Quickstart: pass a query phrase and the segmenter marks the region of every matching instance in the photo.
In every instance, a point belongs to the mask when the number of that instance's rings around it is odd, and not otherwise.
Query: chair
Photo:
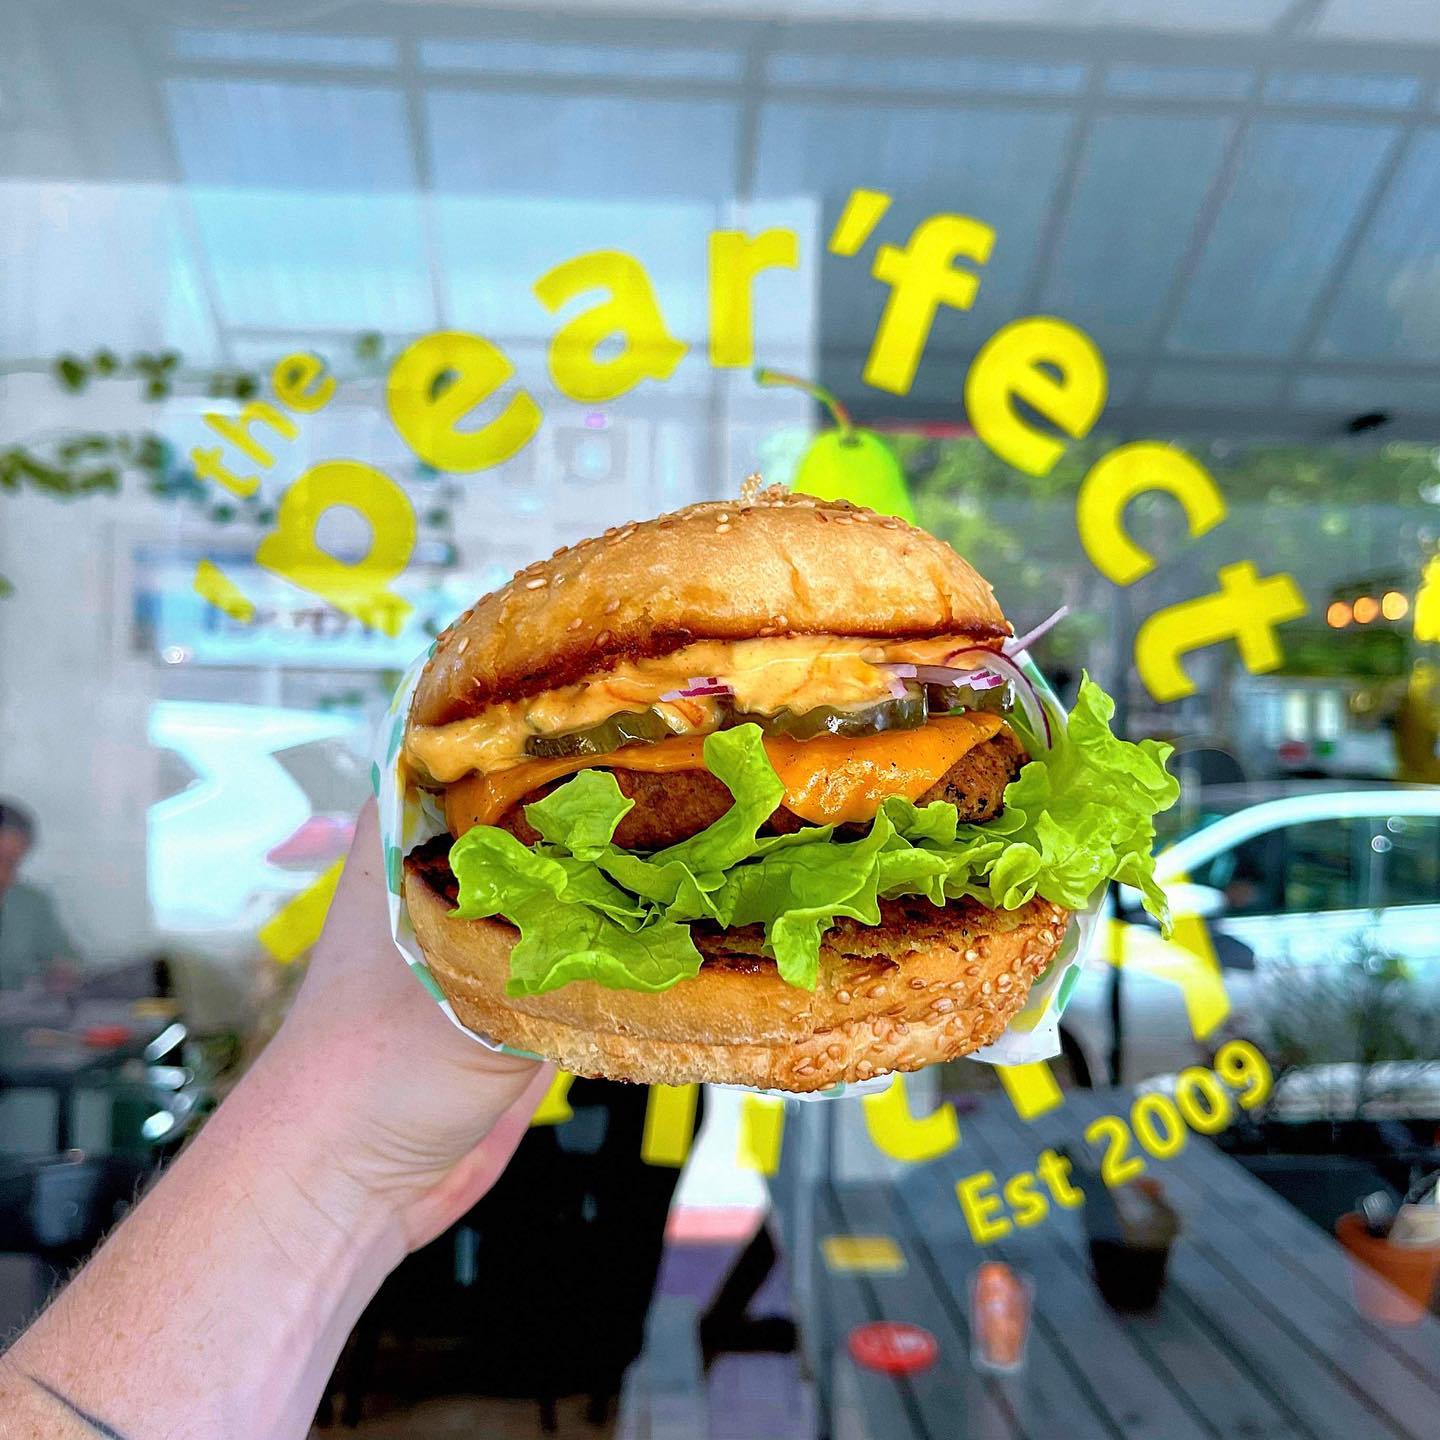
[[[387,1281],[357,1326],[331,1384],[342,1397],[342,1421],[358,1424],[366,1391],[391,1389],[415,1399],[423,1382],[445,1391],[535,1399],[545,1432],[554,1431],[556,1402],[562,1395],[585,1394],[597,1422],[614,1406],[625,1370],[643,1348],[645,1319],[661,1261],[666,1218],[679,1171],[643,1163],[641,1145],[648,1090],[612,1082],[576,1080],[567,1095],[574,1117],[562,1125],[531,1128],[496,1187],[456,1227],[405,1261]]]

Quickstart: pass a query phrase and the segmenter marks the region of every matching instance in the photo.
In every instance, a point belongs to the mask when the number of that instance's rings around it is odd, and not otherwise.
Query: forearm
[[[306,1435],[325,1381],[350,1330],[372,1293],[407,1248],[399,1224],[385,1206],[346,1173],[342,1143],[326,1122],[328,1096],[323,1078],[266,1057],[89,1265],[12,1350],[0,1382],[0,1416],[35,1416],[37,1434],[87,1434],[78,1409],[129,1440],[155,1436],[282,1440]]]

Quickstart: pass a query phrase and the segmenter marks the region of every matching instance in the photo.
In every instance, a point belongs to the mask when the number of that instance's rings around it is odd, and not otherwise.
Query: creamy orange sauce
[[[440,783],[450,783],[471,772],[487,773],[530,762],[524,746],[529,737],[563,734],[596,726],[617,713],[657,710],[676,736],[703,735],[717,727],[716,702],[704,699],[661,702],[660,696],[681,688],[693,677],[716,676],[732,688],[737,709],[767,716],[788,709],[799,712],[821,706],[859,706],[885,698],[892,692],[888,673],[878,668],[882,663],[944,664],[953,652],[972,643],[959,636],[912,641],[877,641],[860,638],[795,637],[698,642],[665,656],[623,663],[589,680],[487,708],[481,715],[442,726],[413,728],[406,739],[405,754],[418,773]]]
[[[897,794],[915,801],[936,784],[965,753],[997,733],[1003,721],[995,714],[976,712],[934,718],[916,729],[852,738],[832,735],[802,742],[784,737],[765,737],[766,752],[785,787],[784,806],[814,824],[860,822],[871,820],[885,798]],[[704,769],[703,737],[694,736],[626,747],[606,756],[527,761],[496,773],[469,776],[447,787],[444,807],[451,835],[459,837],[476,824],[493,824],[527,794],[545,784],[588,767],[659,772]]]

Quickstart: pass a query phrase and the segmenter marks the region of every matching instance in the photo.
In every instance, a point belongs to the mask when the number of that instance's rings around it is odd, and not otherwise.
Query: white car
[[[1199,825],[1157,855],[1157,875],[1182,921],[1181,932],[1167,942],[1139,908],[1136,891],[1121,889],[1061,1020],[1067,1056],[1079,1082],[1106,1083],[1111,1075],[1111,981],[1115,957],[1121,957],[1121,1077],[1128,1084],[1208,1058],[1224,1033],[1245,1033],[1257,978],[1286,965],[1325,966],[1342,961],[1360,939],[1403,959],[1414,975],[1440,976],[1440,787],[1396,786],[1334,788],[1295,785],[1215,787],[1201,792]],[[1191,949],[1203,922],[1232,1010],[1221,1030],[1197,1041],[1178,976],[1198,973]],[[1210,1016],[1223,1006],[1212,974],[1208,995],[1202,978],[1198,1004]]]

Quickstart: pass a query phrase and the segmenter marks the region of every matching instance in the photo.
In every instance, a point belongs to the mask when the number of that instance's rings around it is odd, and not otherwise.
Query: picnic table
[[[824,1177],[774,1186],[781,1231],[805,1253],[791,1253],[801,1334],[815,1378],[823,1431],[834,1440],[1020,1440],[1214,1440],[1419,1440],[1440,1434],[1440,1323],[1432,1317],[1408,1330],[1375,1323],[1355,1310],[1346,1253],[1333,1240],[1209,1142],[1194,1134],[1174,1159],[1145,1161],[1184,1223],[1158,1308],[1146,1314],[1118,1314],[1102,1300],[1091,1273],[1082,1210],[1053,1207],[1047,1219],[980,1246],[973,1238],[956,1196],[956,1181],[985,1169],[1001,1179],[1034,1166],[1040,1150],[1064,1144],[1074,1153],[1092,1152],[1081,1132],[1099,1114],[1129,1114],[1132,1092],[1113,1090],[1068,1092],[1063,1108],[1025,1123],[1001,1094],[960,1115],[961,1144],[938,1160],[891,1169],[883,1178]],[[1004,1260],[1035,1282],[1034,1310],[1025,1368],[1009,1376],[981,1373],[971,1363],[968,1318],[970,1277],[987,1260]],[[930,1330],[940,1343],[937,1363],[915,1374],[890,1375],[856,1365],[846,1345],[854,1326],[877,1320],[908,1322]],[[835,1265],[835,1236],[856,1237],[888,1240],[879,1264]],[[801,1130],[833,1129],[835,1118],[802,1106]]]

